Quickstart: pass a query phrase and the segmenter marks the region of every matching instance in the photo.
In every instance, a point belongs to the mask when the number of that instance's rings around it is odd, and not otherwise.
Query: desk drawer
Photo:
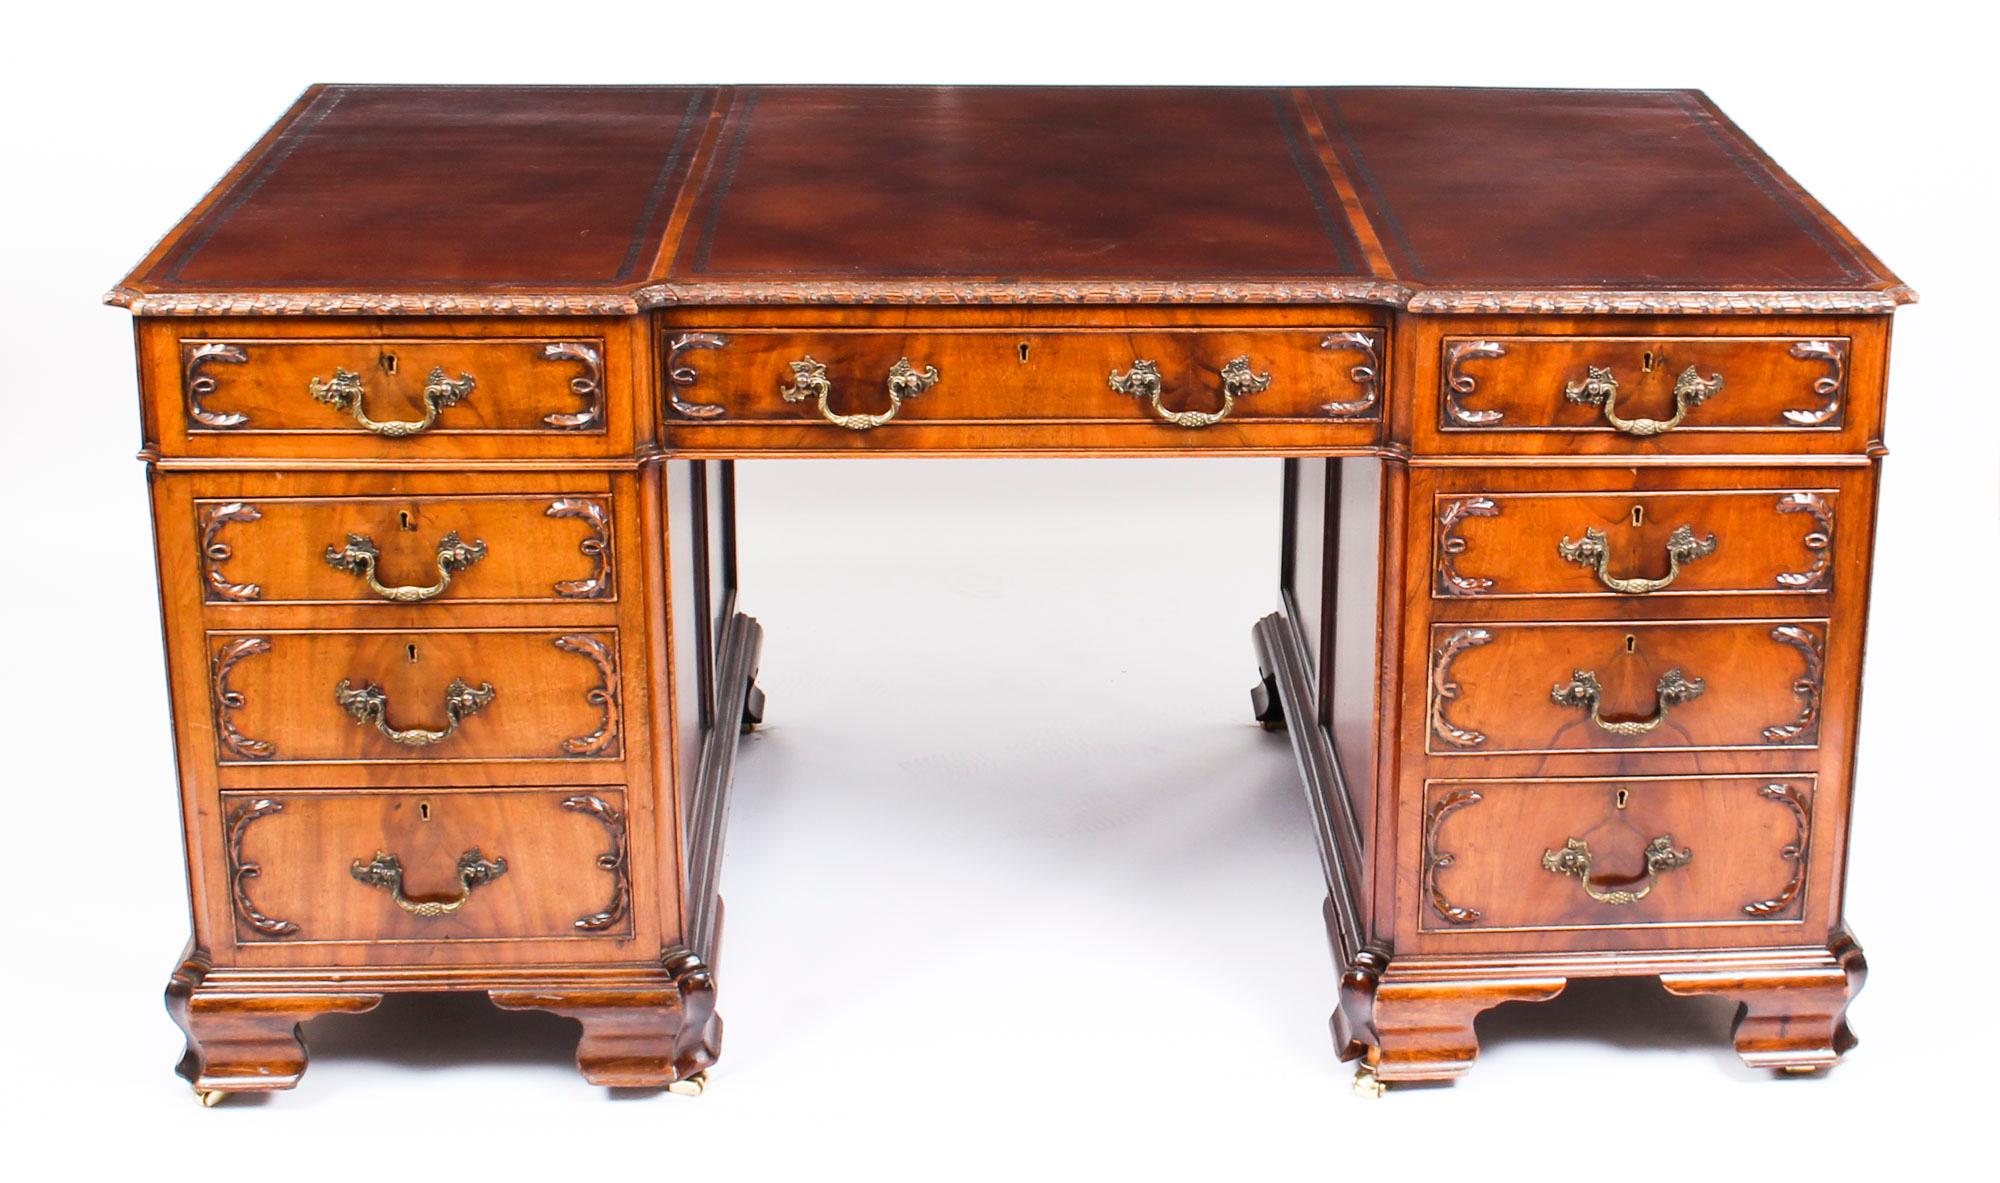
[[[222,794],[222,841],[237,939],[245,943],[416,942],[622,937],[632,932],[632,862],[628,856],[627,801],[622,788],[583,789],[234,793]]]
[[[1703,925],[1755,925],[1798,921],[1807,907],[1806,890],[1813,849],[1815,778],[1794,775],[1769,777],[1429,782],[1424,793],[1421,930],[1427,933]]]
[[[425,762],[616,759],[623,755],[623,718],[618,635],[614,630],[486,629],[474,631],[420,630],[278,631],[209,633],[211,695],[219,760],[226,765],[316,762]]]
[[[1699,750],[1738,748],[1811,747],[1817,745],[1822,709],[1827,622],[1823,620],[1620,623],[1491,622],[1477,625],[1433,625],[1427,749],[1434,755]]]
[[[830,437],[870,435],[877,442],[916,427],[1083,425],[1147,428],[1152,435],[1198,444],[1206,432],[1223,439],[1255,425],[1373,423],[1380,419],[1385,333],[1376,326],[1196,331],[1141,327],[1104,331],[968,330],[668,330],[664,343],[669,426],[699,447],[701,433],[733,425],[782,425]]]

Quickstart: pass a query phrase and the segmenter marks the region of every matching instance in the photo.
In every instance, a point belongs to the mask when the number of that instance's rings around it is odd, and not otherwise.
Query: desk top
[[[142,314],[283,313],[458,314],[625,313],[672,304],[855,303],[1379,303],[1430,312],[1885,312],[1915,296],[1698,92],[1429,89],[1211,89],[1171,88],[314,86],[107,299]]]

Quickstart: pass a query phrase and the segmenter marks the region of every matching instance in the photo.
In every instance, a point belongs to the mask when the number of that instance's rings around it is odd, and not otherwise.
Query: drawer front
[[[1835,569],[1832,559],[1838,493],[1832,487],[1759,490],[1609,493],[1592,491],[1538,493],[1465,491],[1436,494],[1433,501],[1432,594],[1438,599],[1600,596],[1622,599],[1699,594],[1825,594],[1833,589]]]
[[[1823,619],[1718,622],[1578,623],[1500,623],[1432,627],[1427,748],[1434,755],[1813,747],[1819,742],[1827,623]]]
[[[1204,331],[1152,328],[1109,331],[920,331],[761,330],[669,331],[664,341],[669,424],[698,440],[699,430],[746,424],[783,424],[838,435],[892,427],[1055,424],[1144,425],[1197,440],[1204,429],[1259,423],[1331,424],[1380,420],[1385,334],[1378,326]]]
[[[601,454],[629,444],[630,424],[614,425],[613,384],[625,380],[610,371],[605,339],[597,336],[496,338],[396,337],[293,338],[178,336],[155,340],[149,380],[160,418],[170,451],[209,455],[319,450],[327,454],[413,456],[508,452]],[[169,349],[174,371],[166,373]]]
[[[1440,341],[1437,428],[1451,448],[1598,452],[1762,448],[1780,451],[1829,448],[1849,425],[1855,341],[1845,336],[1773,336],[1769,337],[1446,335]],[[1731,434],[1752,436],[1738,444],[1725,442]]]
[[[218,760],[226,765],[322,762],[610,760],[624,755],[618,635],[614,630],[490,629],[477,631],[397,630],[216,632],[207,637]]]
[[[401,792],[294,792],[272,795],[223,793],[222,840],[237,940],[246,943],[515,940],[615,938],[631,934],[633,889],[625,792],[601,787],[585,790],[448,790]]]
[[[1425,786],[1420,930],[1427,933],[1693,925],[1762,925],[1799,922],[1808,906],[1805,886],[1813,848],[1815,778],[1795,775],[1777,777],[1431,782]]]
[[[205,601],[211,604],[565,602],[611,602],[617,598],[611,495],[594,492],[576,494],[319,498],[267,497],[205,499],[194,502]]]

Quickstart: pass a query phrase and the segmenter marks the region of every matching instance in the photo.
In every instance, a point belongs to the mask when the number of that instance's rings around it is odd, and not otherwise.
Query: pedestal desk
[[[1632,974],[1740,1002],[1735,1046],[1750,1064],[1813,1071],[1853,1044],[1842,1017],[1864,969],[1841,912],[1891,313],[1913,295],[1700,93],[1433,89],[1105,89],[315,86],[108,298],[134,313],[194,934],[167,994],[189,1044],[181,1069],[204,1098],[295,1085],[307,1062],[298,1024],[403,991],[463,990],[581,1020],[581,1071],[595,1083],[696,1090],[717,1054],[717,877],[738,732],[758,722],[760,626],[737,610],[732,462],[739,458],[915,455],[1268,456],[1285,469],[1278,610],[1255,625],[1257,719],[1287,732],[1316,822],[1339,985],[1333,1042],[1372,1081],[1451,1079],[1474,1062],[1474,1016],[1501,1002],[1553,998],[1572,978]]]

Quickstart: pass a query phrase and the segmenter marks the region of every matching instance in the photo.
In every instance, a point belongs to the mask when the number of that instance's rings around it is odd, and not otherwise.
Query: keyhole
[[[1649,350],[1643,353],[1642,358],[1642,368],[1643,372],[1649,373],[1653,371],[1655,366],[1655,354]]]
[[[420,802],[418,808],[420,820],[427,822],[431,819],[430,803],[426,802]],[[1622,809],[1624,795],[1622,789],[1620,792],[1620,806]]]
[[[1018,343],[1018,355],[1020,364],[1026,364],[1029,359],[1030,345],[1026,341]]]
[[[1636,653],[1636,636],[1632,634],[1627,634],[1624,639],[1625,649],[1628,654]],[[412,651],[414,654],[414,647]]]
[[[416,663],[418,660],[418,655],[417,646],[413,643],[408,643],[406,647],[407,658],[410,663]]]
[[[1615,805],[1617,809],[1622,810],[1627,808],[1629,801],[1629,790],[1621,788],[1616,791]]]
[[[1636,528],[1643,526],[1644,511],[1642,505],[1634,505],[1630,512],[1630,517],[1631,525]]]
[[[398,361],[396,353],[386,352],[380,356],[380,366],[385,373],[392,375],[396,373]]]
[[[415,530],[415,524],[411,513],[405,510],[399,512],[400,529],[407,532]]]

